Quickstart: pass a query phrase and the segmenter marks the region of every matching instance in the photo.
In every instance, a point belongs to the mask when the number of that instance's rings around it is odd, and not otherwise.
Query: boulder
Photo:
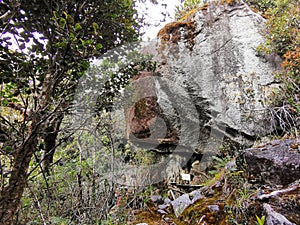
[[[248,175],[250,181],[254,182],[258,182],[264,184],[268,184],[272,186],[279,185],[287,185],[299,179],[300,175],[300,145],[296,139],[289,139],[287,140],[278,140],[259,146],[247,149],[242,153],[242,157],[245,163],[244,168]]]
[[[265,41],[262,34],[265,21],[261,16],[255,13],[245,4],[237,4],[233,6],[224,4],[210,3],[207,7],[190,16],[188,23],[192,25],[179,28],[180,34],[170,29],[165,31],[182,37],[178,41],[162,39],[160,44],[160,48],[156,59],[163,64],[159,70],[163,77],[169,80],[173,87],[161,85],[157,92],[159,103],[169,117],[173,119],[174,104],[186,106],[188,100],[196,109],[198,118],[191,118],[191,121],[197,121],[200,126],[200,150],[207,139],[213,135],[217,138],[227,136],[240,143],[247,143],[252,142],[254,137],[268,133],[271,129],[270,118],[268,114],[269,100],[279,84],[275,81],[273,73],[279,69],[280,61],[278,56],[260,56],[257,51],[257,47]],[[186,92],[190,99],[179,98],[186,95],[182,91]],[[186,110],[187,116],[190,109],[188,106]],[[191,49],[190,42],[194,43]],[[177,99],[173,100],[175,95]]]
[[[272,74],[280,68],[280,59],[276,56],[262,56],[257,51],[257,47],[264,42],[263,33],[265,20],[260,15],[255,13],[244,3],[232,5],[213,3],[209,3],[207,7],[202,7],[183,21],[167,24],[159,33],[159,42],[145,47],[144,52],[154,54],[153,60],[158,62],[157,74],[145,80],[145,72],[136,77],[134,81],[137,85],[135,94],[138,100],[129,105],[126,111],[126,136],[147,142],[157,140],[156,144],[165,141],[190,147],[198,152],[214,152],[220,145],[225,136],[238,143],[250,145],[257,136],[267,134],[273,129],[268,112],[270,98],[279,85]],[[141,105],[143,114],[141,115]]]
[[[244,3],[231,4],[210,3],[204,7],[200,8],[181,21],[168,24],[158,33],[159,42],[151,43],[143,49],[143,53],[149,53],[153,55],[153,60],[157,62],[158,67],[155,73],[143,71],[133,79],[131,93],[134,97],[129,102],[125,110],[126,118],[126,138],[150,150],[162,148],[166,153],[176,153],[181,158],[180,165],[184,166],[195,151],[203,156],[200,167],[203,171],[212,160],[211,156],[216,155],[221,147],[224,138],[231,140],[233,144],[251,146],[256,138],[270,133],[274,129],[269,110],[272,97],[280,85],[274,78],[274,73],[280,69],[280,58],[274,55],[260,55],[256,48],[265,41],[263,35],[265,19],[253,11]],[[173,167],[165,166],[169,170],[174,170]],[[164,162],[172,162],[169,157]]]

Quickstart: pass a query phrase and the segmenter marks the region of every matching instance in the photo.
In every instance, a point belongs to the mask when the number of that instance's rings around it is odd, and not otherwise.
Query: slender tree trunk
[[[0,225],[11,225],[15,224],[16,218],[17,213],[23,193],[27,183],[28,174],[27,174],[30,162],[34,152],[35,152],[38,140],[36,135],[34,134],[28,136],[24,143],[20,146],[15,155],[14,164],[9,181],[8,185],[1,191],[0,202]]]
[[[51,165],[52,165],[55,152],[56,148],[56,142],[60,126],[61,123],[63,119],[63,116],[59,116],[50,124],[48,126],[45,130],[44,140],[45,144],[45,152],[43,160],[43,165],[44,171],[47,176],[50,176],[51,172]]]
[[[43,159],[43,166],[46,176],[50,176],[51,164],[53,161],[53,159],[55,151],[55,143],[57,135],[57,131],[56,133],[55,130],[53,126],[50,126],[45,129],[46,134],[44,136],[45,147],[45,151]]]

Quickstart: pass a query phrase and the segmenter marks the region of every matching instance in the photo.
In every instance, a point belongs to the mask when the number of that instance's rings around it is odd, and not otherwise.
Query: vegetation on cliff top
[[[298,136],[297,130],[299,130],[300,97],[299,92],[300,94],[300,2],[296,0],[278,0],[276,1],[261,0],[257,1],[252,1],[254,6],[267,16],[265,36],[266,38],[266,43],[258,47],[258,50],[268,54],[273,53],[277,54],[282,57],[283,63],[282,62],[283,71],[276,75],[279,81],[283,82],[282,91],[278,93],[276,106],[278,106],[279,111],[283,111],[292,119],[289,123],[289,131],[283,128],[283,131],[290,132]]]

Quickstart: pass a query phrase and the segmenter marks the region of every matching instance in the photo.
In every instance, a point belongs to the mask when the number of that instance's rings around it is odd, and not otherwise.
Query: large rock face
[[[264,42],[262,31],[264,27],[264,19],[259,15],[255,13],[245,4],[239,4],[234,6],[212,3],[208,7],[201,9],[190,17],[187,21],[170,23],[159,32],[160,43],[158,44],[155,60],[161,63],[160,72],[170,83],[164,87],[160,81],[157,87],[158,104],[163,108],[166,114],[170,113],[170,118],[174,118],[172,105],[174,96],[178,97],[187,95],[200,116],[199,120],[201,125],[213,119],[220,124],[228,126],[226,134],[231,135],[243,134],[245,138],[265,133],[270,129],[266,116],[269,100],[278,85],[274,81],[273,72],[277,70],[279,64],[274,57],[265,57],[259,56],[256,50],[259,45]],[[177,99],[180,106],[188,104]]]
[[[154,77],[142,72],[139,76],[135,77],[133,82],[135,101],[128,105],[126,109],[126,137],[140,144],[144,141],[145,146],[157,150],[162,145],[169,151],[165,144],[172,145],[173,158],[168,157],[165,162],[170,162],[175,158],[183,167],[191,157],[194,151],[202,156],[201,163],[206,165],[200,167],[205,169],[211,160],[211,156],[217,154],[225,136],[235,143],[248,145],[252,144],[256,137],[267,134],[273,129],[268,108],[274,93],[278,90],[279,85],[274,79],[273,73],[279,69],[280,63],[277,56],[264,56],[258,54],[257,47],[264,42],[263,33],[265,19],[255,13],[244,3],[232,5],[211,3],[188,16],[186,20],[167,24],[158,34],[158,41],[144,48],[143,52],[153,54],[159,66]],[[179,169],[166,166],[167,170],[174,171]]]

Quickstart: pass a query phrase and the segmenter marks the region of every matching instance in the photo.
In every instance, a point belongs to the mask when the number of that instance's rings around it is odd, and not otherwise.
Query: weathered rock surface
[[[135,91],[133,92],[129,91],[130,96],[127,96],[127,108],[125,108],[126,127],[125,138],[134,141],[143,140],[144,144],[148,144],[150,146],[156,146],[162,142],[172,143],[176,144],[178,140],[177,134],[173,127],[172,127],[158,103],[157,98],[155,85],[156,79],[157,74],[149,72],[143,71],[138,74],[138,76],[134,77],[131,83],[131,88]]]
[[[143,118],[146,122],[137,129],[134,121],[138,121],[138,103],[132,106],[130,119],[126,121],[128,125],[127,134],[128,138],[131,133],[138,138],[144,139],[143,135],[138,136],[137,133],[146,134],[150,137],[163,139],[178,140],[178,144],[188,146],[199,152],[215,152],[225,135],[242,144],[252,142],[255,137],[270,132],[270,125],[268,115],[268,106],[271,94],[278,86],[273,77],[273,72],[277,70],[279,63],[275,56],[259,56],[256,49],[264,40],[262,33],[265,21],[261,16],[255,13],[245,4],[239,4],[232,6],[225,4],[210,3],[208,6],[191,15],[186,21],[174,22],[165,26],[159,33],[160,43],[156,46],[150,46],[145,50],[155,55],[154,59],[160,64],[158,71],[162,77],[155,77],[149,88],[155,87],[154,97],[144,109],[154,112],[154,108],[158,109],[157,117],[164,115],[160,120],[155,119],[154,113],[149,113],[149,118]],[[160,131],[164,131],[165,136],[155,135]],[[150,130],[154,135],[149,134]]]
[[[244,161],[246,164],[244,169],[247,171],[250,180],[271,185],[287,185],[291,183],[300,178],[300,145],[295,138],[288,140],[279,140],[273,141],[267,144],[253,148],[247,149],[244,151],[242,156]]]
[[[263,209],[266,216],[266,224],[271,225],[285,225],[300,224],[300,179],[290,184],[287,188],[276,190],[274,190],[267,194],[258,195],[258,199],[263,202]],[[270,192],[267,189],[266,191]]]
[[[281,214],[277,213],[269,204],[265,203],[264,205],[263,203],[263,207],[267,215],[266,221],[266,225],[296,225],[296,224],[289,221],[286,217]]]

